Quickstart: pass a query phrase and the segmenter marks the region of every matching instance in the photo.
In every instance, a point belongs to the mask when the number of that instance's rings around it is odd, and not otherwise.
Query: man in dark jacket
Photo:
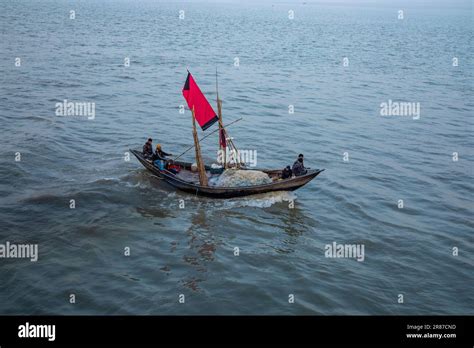
[[[152,143],[152,138],[148,138],[147,142],[144,144],[142,152],[143,156],[148,159],[152,159],[151,158],[153,154]]]
[[[289,165],[287,167],[283,169],[281,177],[283,179],[287,179],[292,177],[292,171]]]
[[[292,169],[293,173],[295,176],[299,176],[303,175],[307,173],[307,169],[304,166],[304,158],[303,154],[299,154],[298,158],[294,163]]]

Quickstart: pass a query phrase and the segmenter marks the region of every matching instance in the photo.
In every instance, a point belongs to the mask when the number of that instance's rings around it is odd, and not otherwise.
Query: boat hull
[[[304,175],[299,176],[288,179],[275,181],[271,183],[261,185],[238,187],[223,187],[203,186],[182,180],[167,170],[160,170],[149,161],[145,160],[139,151],[131,150],[143,166],[160,178],[166,181],[169,185],[182,191],[201,196],[216,198],[226,198],[239,197],[278,191],[293,191],[305,185],[321,173],[325,169],[310,170]],[[280,170],[260,170],[270,175],[274,175],[282,171]],[[186,162],[173,162],[185,168],[190,168],[191,164]],[[210,169],[207,165],[205,169]]]

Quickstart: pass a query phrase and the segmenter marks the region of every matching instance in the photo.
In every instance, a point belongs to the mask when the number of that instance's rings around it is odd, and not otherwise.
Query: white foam
[[[282,191],[276,191],[278,192],[273,192],[245,197],[240,198],[232,199],[226,202],[231,208],[238,207],[250,207],[267,208],[277,203],[288,202],[296,200],[297,196],[294,192]]]
[[[279,203],[288,202],[296,200],[297,196],[294,192],[280,191],[275,192],[271,192],[262,194],[226,199],[209,199],[205,202],[200,203],[205,206],[206,209],[215,210],[226,210],[240,208],[245,207],[266,208],[270,207],[275,204]]]

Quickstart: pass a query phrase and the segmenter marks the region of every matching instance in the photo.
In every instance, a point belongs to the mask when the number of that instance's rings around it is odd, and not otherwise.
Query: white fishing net
[[[260,171],[252,170],[248,170],[226,169],[221,175],[213,177],[209,179],[209,183],[211,186],[228,187],[233,187],[252,186],[270,183],[272,182],[271,178],[265,173]]]

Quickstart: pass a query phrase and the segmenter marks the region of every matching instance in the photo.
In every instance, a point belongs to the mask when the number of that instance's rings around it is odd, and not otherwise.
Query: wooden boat
[[[199,184],[199,174],[191,171],[191,163],[178,161],[173,162],[173,164],[179,166],[180,170],[178,174],[173,173],[167,170],[161,170],[153,164],[151,160],[145,159],[140,151],[130,149],[131,151],[140,162],[146,168],[155,175],[177,189],[193,194],[215,198],[224,198],[239,197],[276,191],[292,191],[301,187],[309,182],[323,171],[324,169],[309,170],[305,175],[294,177],[287,179],[281,179],[281,174],[282,170],[274,170],[258,169],[261,171],[267,173],[273,182],[267,184],[251,186],[227,187],[205,186]],[[210,166],[205,166],[206,174],[209,179],[216,174],[210,174]]]
[[[222,122],[222,102],[219,98],[217,83],[217,70],[216,72],[217,112],[216,114],[189,72],[182,92],[192,113],[193,134],[194,144],[179,156],[167,163],[171,163],[175,166],[174,171],[165,166],[159,167],[143,156],[142,152],[135,150],[130,150],[145,167],[155,175],[177,189],[198,195],[216,198],[225,198],[245,196],[275,191],[291,191],[300,188],[321,173],[325,169],[307,170],[306,174],[285,179],[281,178],[282,170],[258,170],[267,174],[272,182],[247,186],[216,186],[208,183],[218,174],[213,174],[212,168],[204,164],[202,157],[196,126],[196,120],[203,131],[217,122],[220,127],[212,133],[219,131],[219,148],[223,155],[222,170],[233,168],[243,170],[248,170],[237,155],[234,162],[226,160],[229,153],[239,153],[232,139],[228,134]],[[191,148],[195,149],[196,167],[192,171],[192,163],[176,161]],[[207,134],[202,140],[211,134]]]

